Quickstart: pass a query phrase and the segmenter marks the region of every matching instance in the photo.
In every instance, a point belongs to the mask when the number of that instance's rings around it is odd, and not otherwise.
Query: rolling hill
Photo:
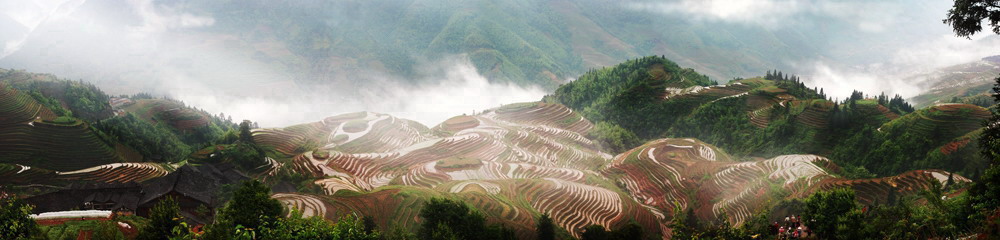
[[[562,103],[593,121],[619,126],[646,141],[667,137],[680,138],[695,138],[721,147],[739,158],[748,157],[770,158],[781,155],[806,153],[826,156],[849,171],[851,176],[889,176],[924,168],[941,168],[970,175],[987,162],[971,151],[963,151],[949,159],[966,159],[963,164],[951,164],[935,151],[954,138],[975,132],[989,113],[985,108],[967,104],[943,105],[914,111],[901,97],[874,96],[856,92],[848,99],[836,102],[826,97],[817,89],[807,87],[793,76],[736,79],[724,85],[715,85],[702,81],[668,86],[677,79],[698,79],[679,68],[667,69],[666,74],[675,80],[659,80],[658,66],[677,66],[672,61],[659,57],[647,57],[626,62],[615,67],[588,72],[575,81],[561,86],[553,95],[546,97],[545,101]],[[903,121],[914,126],[888,129]],[[884,156],[902,156],[891,160],[883,160]],[[919,136],[921,143],[913,142]]]
[[[312,124],[322,131],[291,133],[283,129],[260,129],[253,134],[262,144],[279,146],[300,144],[311,135],[328,137],[319,141],[314,150],[292,152],[276,161],[272,168],[290,168],[297,172],[309,172],[324,189],[323,194],[283,193],[274,195],[288,206],[303,209],[307,214],[335,218],[351,212],[360,212],[381,219],[379,225],[416,227],[415,223],[405,219],[415,219],[421,203],[432,197],[449,197],[461,199],[487,214],[493,220],[515,228],[522,237],[530,236],[534,219],[538,214],[549,213],[558,224],[576,236],[583,227],[592,224],[618,226],[632,220],[665,234],[674,209],[693,207],[701,219],[714,219],[725,214],[733,224],[740,224],[756,213],[783,199],[805,196],[813,192],[838,186],[854,188],[864,202],[870,203],[890,190],[905,196],[927,187],[927,180],[946,181],[950,173],[939,170],[914,171],[891,177],[866,180],[849,180],[837,176],[837,166],[827,158],[815,155],[784,155],[764,160],[740,161],[719,148],[694,139],[658,139],[613,157],[601,151],[581,134],[589,129],[592,124],[564,106],[548,103],[521,103],[488,110],[474,116],[457,116],[431,129],[439,135],[392,136],[366,127],[357,129],[360,135],[336,138],[344,143],[331,141],[350,121],[325,121]],[[341,152],[338,147],[366,139],[402,140],[428,138],[394,149],[374,149],[370,152]],[[372,119],[368,124],[387,126],[398,119],[373,113],[356,113],[332,118]],[[277,142],[273,134],[283,132],[290,143]],[[378,201],[380,208],[368,207]],[[969,180],[956,176],[958,182]],[[267,173],[282,172],[277,169]]]
[[[190,142],[200,147],[173,163],[141,162],[148,159],[120,143],[124,139],[103,137],[108,132],[122,133],[120,128],[91,128],[87,120],[55,114],[57,105],[46,105],[18,89],[1,85],[0,100],[0,184],[16,186],[59,185],[71,182],[141,182],[163,176],[186,164],[209,164],[234,145],[251,143],[263,152],[263,161],[240,169],[270,185],[293,185],[293,189],[271,195],[288,207],[300,210],[305,215],[335,219],[354,213],[373,217],[380,229],[417,229],[423,203],[434,197],[458,198],[481,212],[492,222],[512,228],[520,238],[531,238],[538,215],[549,214],[558,226],[577,238],[592,223],[614,228],[635,222],[654,238],[670,238],[672,221],[688,208],[701,221],[723,220],[737,226],[786,201],[800,199],[816,192],[838,188],[852,188],[861,204],[873,204],[916,194],[936,185],[963,186],[982,163],[975,155],[978,147],[973,142],[989,110],[970,104],[942,104],[909,112],[903,99],[857,94],[843,101],[832,101],[792,76],[768,76],[734,80],[722,86],[661,56],[631,60],[615,67],[592,70],[538,102],[512,103],[469,115],[455,116],[433,127],[386,114],[370,112],[345,113],[318,121],[279,128],[258,128],[241,141],[230,122],[168,99],[139,99],[122,110],[127,115],[98,120],[98,124],[110,124],[117,120],[133,119],[129,126],[154,126],[173,139],[184,139],[213,126],[231,128],[207,141]],[[639,143],[617,142],[624,149],[616,152],[613,141],[627,135]]]

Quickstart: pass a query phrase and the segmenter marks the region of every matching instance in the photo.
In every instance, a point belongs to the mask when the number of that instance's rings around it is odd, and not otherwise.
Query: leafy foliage
[[[72,112],[63,107],[59,101],[53,98],[46,96],[37,90],[35,90],[28,92],[36,101],[54,112],[58,116],[72,116]]]
[[[598,225],[592,225],[585,227],[581,235],[581,240],[621,240],[644,239],[644,233],[641,226],[634,222],[631,222],[613,231],[608,231],[604,226]]]
[[[588,132],[588,137],[595,140],[603,146],[604,148],[612,150],[614,152],[624,152],[632,147],[640,145],[641,143],[640,139],[631,132],[611,123],[605,122],[601,122],[593,126],[595,127]]]
[[[555,240],[555,229],[556,227],[551,218],[546,214],[544,214],[539,217],[538,222],[536,227],[539,240]]]
[[[715,84],[706,77],[690,69],[681,69],[677,64],[662,57],[653,56],[631,60],[613,67],[590,71],[571,83],[560,86],[553,96],[546,97],[551,101],[557,101],[575,110],[583,113],[584,117],[598,124],[607,122],[605,129],[612,129],[617,125],[639,137],[646,139],[662,135],[676,118],[694,107],[689,103],[677,101],[658,101],[665,87],[682,88],[694,86],[704,86]],[[629,139],[607,139],[606,142],[629,144],[624,146],[626,150],[639,144]],[[628,135],[615,134],[623,138]]]
[[[270,197],[270,188],[259,181],[255,180],[245,181],[234,193],[232,200],[228,202],[224,209],[220,211],[220,216],[223,221],[239,226],[251,229],[256,229],[264,225],[273,223],[282,213],[282,207],[281,203]]]
[[[155,204],[150,213],[150,224],[142,229],[137,237],[138,240],[152,240],[169,239],[174,236],[173,231],[181,222],[180,220],[180,208],[176,200],[169,196]]]
[[[35,221],[28,216],[31,214],[32,206],[25,204],[20,200],[12,196],[0,196],[0,239],[26,239],[41,234]]]
[[[130,113],[124,116],[111,118],[95,123],[94,127],[113,137],[123,144],[129,146],[138,151],[148,159],[160,159],[170,161],[176,161],[182,159],[191,152],[191,148],[180,140],[177,136],[166,127],[161,124],[155,125],[140,119],[133,114]]]
[[[805,206],[803,216],[804,219],[816,233],[821,236],[837,236],[842,232],[838,230],[838,226],[851,223],[853,219],[851,213],[858,208],[855,199],[855,194],[853,190],[847,189],[834,189],[836,190],[818,192],[805,199]],[[851,231],[849,228],[844,233]]]
[[[109,112],[111,108],[109,104],[110,97],[100,90],[95,86],[91,84],[84,84],[81,82],[78,84],[72,84],[67,81],[65,89],[65,102],[69,105],[69,109],[79,117],[91,121],[97,121],[103,118]]]
[[[262,227],[260,234],[261,239],[287,240],[298,239],[337,240],[373,240],[380,239],[379,233],[366,231],[363,221],[356,216],[347,216],[340,219],[334,224],[318,216],[303,218],[300,212],[294,210],[289,218],[280,218],[273,222]]]
[[[91,235],[91,240],[109,240],[126,239],[123,233],[119,229],[117,224],[113,221],[99,221],[96,227],[93,231],[93,235]]]
[[[61,79],[49,74],[43,74],[31,73],[20,70],[11,70],[0,73],[0,80],[19,90],[29,94],[37,101],[50,109],[59,116],[73,116],[91,122],[98,121],[112,116],[111,107],[109,103],[110,97],[91,83]]]
[[[948,11],[947,18],[943,20],[944,23],[950,25],[958,36],[966,37],[970,37],[983,29],[982,25],[985,19],[991,27],[994,33],[1000,34],[1000,7],[995,1],[987,0],[955,0],[953,8]]]
[[[417,235],[422,239],[516,239],[512,230],[505,227],[486,224],[485,218],[482,214],[459,201],[442,198],[432,198],[421,210],[419,215],[423,220]]]
[[[990,165],[969,190],[969,209],[966,210],[972,212],[969,218],[975,220],[977,224],[991,216],[994,226],[999,218],[997,218],[996,213],[1000,213],[1000,115],[994,110],[992,117],[985,123],[986,127],[980,137],[980,153],[983,158],[989,159]],[[993,89],[995,100],[1000,100],[1000,78],[996,78],[996,84]],[[992,234],[993,238],[999,236],[995,229],[991,233],[987,226],[982,232],[985,234]],[[990,216],[991,212],[995,215]]]
[[[763,79],[775,81],[777,87],[787,90],[789,94],[801,99],[826,99],[827,97],[823,91],[823,89],[816,90],[815,88],[811,89],[807,88],[805,84],[801,81],[800,77],[792,75],[788,75],[776,70],[774,72],[768,71]]]

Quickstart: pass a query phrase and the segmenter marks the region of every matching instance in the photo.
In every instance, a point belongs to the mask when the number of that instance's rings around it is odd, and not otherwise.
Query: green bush
[[[40,235],[41,233],[36,222],[29,217],[33,207],[24,203],[20,200],[12,196],[0,196],[0,239],[25,239]]]

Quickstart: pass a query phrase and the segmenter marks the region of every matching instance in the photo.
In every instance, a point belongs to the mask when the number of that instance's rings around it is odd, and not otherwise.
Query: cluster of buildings
[[[109,101],[110,106],[111,106],[113,111],[114,111],[115,116],[122,116],[126,114],[126,113],[123,108],[130,105],[134,104],[134,101],[129,98],[119,97],[111,97]]]
[[[228,199],[224,199],[226,186],[235,186],[227,189],[234,189],[237,184],[249,178],[239,172],[230,164],[216,165],[205,164],[200,166],[186,165],[165,176],[138,183],[134,182],[118,183],[76,183],[56,191],[38,195],[25,199],[30,204],[35,205],[34,212],[42,216],[48,213],[71,211],[85,211],[89,210],[104,211],[118,215],[131,215],[148,216],[152,208],[161,200],[171,197],[179,203],[181,214],[189,224],[195,225],[213,222],[215,209],[222,207]],[[62,213],[73,218],[74,213]]]

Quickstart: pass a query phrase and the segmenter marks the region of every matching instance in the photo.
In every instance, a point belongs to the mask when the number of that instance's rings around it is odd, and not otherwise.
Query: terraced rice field
[[[56,116],[52,111],[39,104],[30,96],[8,86],[0,81],[0,127],[5,127],[19,125],[27,125],[35,121],[53,120]]]
[[[24,184],[39,184],[56,185],[79,182],[112,183],[140,182],[159,177],[164,176],[170,172],[172,168],[160,164],[152,163],[114,163],[76,170],[61,172],[35,167],[17,164],[0,164],[0,182]]]
[[[182,131],[186,131],[209,124],[211,117],[206,113],[186,106],[182,103],[177,101],[165,99],[137,99],[135,103],[124,108],[126,112],[134,113],[141,118],[152,123],[164,122],[178,130]]]
[[[775,94],[769,93],[756,93],[748,95],[746,102],[747,108],[751,109],[748,115],[752,124],[761,128],[765,128],[770,122],[773,109],[775,109],[775,105],[784,106],[795,99],[795,97],[784,93]]]
[[[289,157],[276,160],[274,166],[313,175],[316,184],[324,189],[324,195],[288,194],[274,195],[286,204],[309,214],[333,219],[351,213],[371,215],[384,227],[397,224],[415,229],[421,203],[433,197],[443,196],[461,199],[483,212],[491,221],[513,227],[522,237],[531,238],[535,219],[541,213],[549,213],[559,226],[567,229],[576,237],[586,225],[597,224],[614,227],[633,220],[669,238],[668,227],[674,208],[696,207],[696,216],[708,220],[725,214],[731,223],[741,224],[757,212],[785,196],[776,196],[772,189],[782,188],[793,196],[804,196],[830,186],[857,186],[860,191],[868,191],[863,181],[845,182],[831,175],[826,169],[838,169],[828,159],[814,155],[786,155],[764,160],[739,162],[719,148],[694,139],[659,139],[616,156],[601,152],[592,141],[583,136],[593,125],[562,105],[541,103],[521,103],[488,110],[478,115],[458,116],[432,128],[421,127],[409,121],[375,113],[357,113],[329,118],[321,122],[299,125],[290,128],[256,130],[254,137],[260,144],[271,145]],[[830,105],[823,101],[793,103],[789,96],[759,99],[749,96],[748,105],[798,104],[801,112],[821,112]],[[929,185],[898,184],[888,187],[908,194]],[[895,182],[909,181],[911,177],[900,175]],[[823,122],[809,122],[807,113],[806,122],[821,127]],[[924,174],[935,178],[943,172]]]
[[[8,164],[0,163],[0,182],[15,184],[28,184],[47,183],[52,182],[56,175],[54,171],[17,164]]]
[[[725,214],[734,225],[741,224],[761,210],[770,207],[768,203],[774,201],[770,185],[778,184],[794,196],[803,197],[816,191],[830,189],[837,186],[856,186],[860,196],[868,198],[884,192],[871,192],[863,185],[867,181],[885,181],[881,180],[860,180],[848,181],[833,177],[825,169],[834,167],[828,159],[814,155],[786,155],[760,161],[736,162],[710,145],[692,139],[661,139],[618,155],[602,173],[612,179],[616,179],[636,201],[667,215],[676,207],[685,208],[690,207],[693,201],[698,201],[702,207],[695,209],[696,215],[704,219],[714,219]],[[899,185],[887,185],[886,189],[898,190],[901,194],[912,194],[929,186],[925,184],[903,184]],[[911,181],[913,172],[891,178],[898,182]],[[940,171],[924,171],[926,176],[947,177],[947,173]],[[715,161],[698,149],[710,150],[719,156]]]
[[[36,122],[32,125],[22,125],[5,127],[0,129],[0,161],[41,167],[54,170],[75,170],[105,164],[126,161],[114,147],[110,146],[96,135],[86,124],[80,123],[73,125],[61,125]]]
[[[830,178],[808,187],[808,191],[804,191],[801,196],[816,191],[847,187],[855,190],[857,200],[865,204],[871,204],[877,202],[886,203],[890,194],[898,197],[910,194],[915,194],[931,186],[931,181],[938,181],[942,186],[946,184],[949,176],[948,172],[940,170],[914,170],[896,176],[872,179],[860,179],[856,180],[838,179]],[[958,175],[952,175],[953,181],[958,182],[971,182],[971,180]]]
[[[828,126],[830,117],[834,103],[824,100],[801,100],[799,101],[792,101],[789,103],[793,109],[792,114],[796,114],[796,121],[801,124],[815,128],[824,129]]]
[[[277,151],[287,155],[292,156],[319,148],[349,153],[387,152],[412,145],[433,138],[428,128],[416,122],[387,115],[367,112],[358,112],[330,117],[320,122],[303,124],[279,129],[260,129],[254,130],[254,140],[261,144],[275,147]]]
[[[916,134],[927,134],[934,133],[939,134],[944,138],[953,138],[961,136],[978,129],[982,127],[981,123],[991,116],[989,110],[981,107],[969,104],[941,104],[928,108],[919,110],[901,117],[885,124],[879,130],[883,132],[907,131]]]
[[[63,172],[56,172],[59,179],[63,179],[69,181],[88,181],[112,183],[120,182],[140,182],[154,178],[164,176],[169,173],[168,169],[159,164],[153,163],[116,163],[112,164],[102,165],[79,170]]]
[[[729,84],[704,87],[699,86],[691,87],[684,89],[668,89],[662,98],[668,100],[681,99],[692,100],[699,103],[707,103],[731,97],[737,97],[747,95],[755,86],[739,82],[735,82]]]
[[[294,129],[266,129],[254,131],[255,140],[290,155],[282,167],[295,171],[309,173],[318,178],[315,183],[323,188],[327,196],[280,195],[281,200],[290,206],[303,207],[305,212],[332,217],[351,211],[372,212],[359,202],[367,202],[369,197],[388,198],[384,194],[403,187],[407,193],[417,190],[419,195],[453,194],[466,198],[477,206],[489,210],[488,215],[517,220],[504,223],[520,227],[527,238],[531,232],[533,219],[541,212],[550,212],[564,220],[562,224],[575,230],[591,224],[624,224],[634,216],[647,216],[644,222],[654,229],[661,229],[661,219],[617,189],[591,185],[590,180],[603,178],[597,171],[611,156],[597,150],[596,144],[582,136],[594,125],[561,104],[525,103],[488,110],[479,115],[455,117],[429,130],[410,121],[374,113],[364,113],[333,117],[317,123],[299,125]],[[392,219],[415,217],[417,209],[388,213]],[[719,158],[713,150],[693,149],[692,153],[710,159]],[[599,203],[604,207],[590,212],[574,209]],[[315,198],[327,201],[327,210],[319,212]],[[406,198],[389,203],[417,204],[421,201]],[[537,201],[562,196],[564,202],[549,202]],[[562,207],[578,206],[571,210]],[[349,122],[351,129],[344,129]]]
[[[122,162],[135,159],[133,152],[127,149],[123,149],[98,137],[87,124],[79,121],[71,123],[54,123],[46,120],[54,119],[54,114],[39,104],[32,98],[11,88],[0,86],[0,163],[14,163],[54,170],[75,170],[109,163]]]

